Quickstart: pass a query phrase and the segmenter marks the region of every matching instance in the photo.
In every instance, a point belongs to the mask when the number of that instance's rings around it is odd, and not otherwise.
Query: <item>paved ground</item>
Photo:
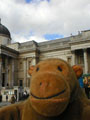
[[[12,104],[9,102],[0,102],[0,107],[6,106]]]
[[[6,106],[10,105],[12,103],[8,102],[0,102],[0,108]],[[16,104],[20,102],[22,101],[20,101],[18,102],[13,103]]]

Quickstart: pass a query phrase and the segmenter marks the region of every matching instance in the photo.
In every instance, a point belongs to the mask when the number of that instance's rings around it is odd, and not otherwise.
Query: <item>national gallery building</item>
[[[12,43],[11,35],[9,31],[5,26],[0,23],[0,94],[4,95],[3,96],[3,100],[5,100],[6,95],[9,95],[9,99],[13,94],[17,95],[17,99],[19,99],[19,98],[25,90],[28,92],[29,92],[30,81],[30,77],[27,72],[29,68],[31,65],[35,65],[40,61],[44,60],[48,58],[60,58],[65,60],[70,64],[72,65],[77,64],[81,65],[83,67],[84,73],[90,73],[90,30],[83,31],[77,35],[64,38],[60,39],[53,40],[45,42],[38,43],[34,41],[31,41],[22,43],[16,42],[17,43]]]

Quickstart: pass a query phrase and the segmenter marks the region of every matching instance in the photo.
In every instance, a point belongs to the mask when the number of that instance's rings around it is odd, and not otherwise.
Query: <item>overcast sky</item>
[[[89,30],[90,28],[90,0],[0,0],[0,13],[1,23],[7,27],[11,33],[12,40],[18,42],[23,42],[31,40],[34,40],[38,42],[42,42],[46,40],[51,40],[64,37],[70,36],[71,32],[73,35],[78,34],[78,31]]]

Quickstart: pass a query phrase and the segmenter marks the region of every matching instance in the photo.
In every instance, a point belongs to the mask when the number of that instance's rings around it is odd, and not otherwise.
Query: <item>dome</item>
[[[8,37],[11,38],[9,30],[3,25],[2,25],[0,21],[0,35],[3,35]]]

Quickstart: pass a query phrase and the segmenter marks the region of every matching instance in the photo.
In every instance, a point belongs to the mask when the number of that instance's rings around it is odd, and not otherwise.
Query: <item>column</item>
[[[6,57],[5,60],[5,87],[9,87],[7,86],[8,82],[8,57]]]
[[[2,59],[0,55],[0,91],[2,87]]]
[[[14,67],[15,62],[14,64],[14,59],[12,59],[12,76],[11,83],[11,87],[15,86],[14,85],[14,81],[15,75],[14,77],[15,73],[15,67],[14,69],[15,65]]]
[[[32,57],[31,61],[31,65],[36,65],[36,57]]]
[[[87,49],[82,50],[84,51],[84,70],[85,74],[88,73],[88,64],[87,53]]]
[[[24,75],[23,86],[26,87],[26,83],[27,75],[27,58],[24,58],[24,69],[23,67],[24,71]]]
[[[28,71],[31,65],[31,63],[33,59],[34,58],[29,58],[29,60],[27,62],[27,87],[30,87],[30,74],[29,76]]]
[[[26,87],[28,87],[28,70],[30,66],[30,59],[27,59],[27,63],[26,72],[27,77],[26,80]]]
[[[75,51],[72,51],[72,65],[75,65]]]

